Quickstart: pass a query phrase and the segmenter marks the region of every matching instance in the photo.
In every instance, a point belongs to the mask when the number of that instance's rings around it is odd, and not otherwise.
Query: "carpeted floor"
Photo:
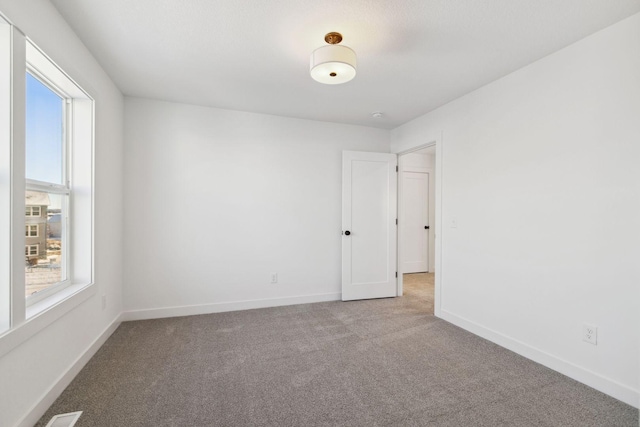
[[[638,410],[433,317],[433,275],[418,274],[405,277],[405,297],[353,302],[332,302],[186,317],[123,323],[36,425],[43,426],[56,413],[84,410],[77,426],[469,426],[638,426]]]

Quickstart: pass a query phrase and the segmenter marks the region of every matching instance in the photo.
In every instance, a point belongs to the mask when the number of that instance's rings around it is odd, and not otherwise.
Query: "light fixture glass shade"
[[[354,51],[348,47],[335,44],[319,47],[311,54],[310,63],[310,73],[313,79],[321,83],[328,84],[338,84],[345,83],[353,79],[356,74],[356,55]]]

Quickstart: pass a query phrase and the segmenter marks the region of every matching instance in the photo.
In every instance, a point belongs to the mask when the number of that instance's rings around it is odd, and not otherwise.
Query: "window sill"
[[[0,357],[5,355],[73,309],[97,293],[97,286],[94,284],[85,285],[79,284],[71,285],[52,295],[26,308],[26,321],[20,325],[11,329],[2,335],[0,335]]]

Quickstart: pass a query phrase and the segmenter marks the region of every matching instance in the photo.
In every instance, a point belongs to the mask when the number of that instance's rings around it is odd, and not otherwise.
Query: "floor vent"
[[[75,412],[55,415],[49,422],[45,427],[73,427],[76,423],[82,413],[82,411]]]

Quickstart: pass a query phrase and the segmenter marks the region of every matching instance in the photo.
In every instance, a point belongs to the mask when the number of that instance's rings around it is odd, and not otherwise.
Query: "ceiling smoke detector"
[[[371,112],[371,117],[378,119],[384,118],[383,117],[383,113],[381,112],[373,112],[372,114]]]
[[[356,74],[356,54],[352,49],[346,46],[338,45],[342,40],[342,34],[335,32],[330,32],[325,35],[325,41],[329,44],[315,50],[311,55],[310,62],[310,73],[312,78],[320,83],[329,84],[340,84],[345,83],[353,79]]]

